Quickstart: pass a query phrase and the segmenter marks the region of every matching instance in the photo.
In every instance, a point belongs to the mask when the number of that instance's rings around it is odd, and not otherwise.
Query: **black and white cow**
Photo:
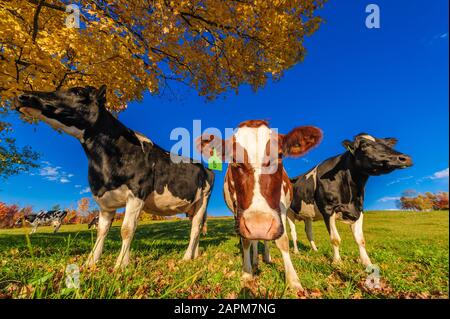
[[[39,226],[47,226],[52,225],[54,228],[54,233],[58,232],[58,231],[62,224],[64,219],[67,215],[67,211],[59,210],[52,210],[48,211],[41,211],[37,214],[32,214],[26,215],[20,218],[16,222],[15,226],[22,226],[24,222],[30,224],[32,228],[30,234],[34,234]]]
[[[23,114],[37,118],[47,123],[56,129],[61,130],[77,138],[80,142],[88,158],[88,179],[92,194],[100,209],[96,243],[85,265],[93,267],[101,255],[105,239],[117,209],[125,206],[125,216],[121,227],[122,247],[116,263],[116,268],[124,267],[129,263],[130,247],[141,211],[164,216],[188,212],[193,217],[189,245],[183,259],[187,260],[195,258],[198,254],[199,234],[206,217],[206,209],[214,181],[214,174],[199,163],[193,163],[189,158],[183,161],[173,160],[176,156],[159,147],[146,137],[128,128],[119,121],[105,108],[106,98],[106,87],[96,88],[88,86],[53,92],[31,92],[20,95],[16,102],[16,108]]]
[[[305,232],[313,250],[317,250],[313,237],[312,228],[312,221],[323,219],[329,232],[333,250],[333,262],[340,262],[339,247],[341,240],[336,227],[336,220],[340,220],[351,225],[351,229],[355,240],[358,244],[361,263],[366,266],[370,265],[371,261],[366,251],[363,233],[363,209],[365,186],[370,176],[387,174],[397,169],[402,169],[412,166],[412,158],[393,149],[398,140],[391,138],[376,138],[364,132],[354,137],[354,141],[344,140],[343,145],[348,151],[324,161],[305,174],[299,176],[292,180],[294,187],[294,197],[288,214],[288,218],[294,245],[294,251],[298,253],[297,242],[297,236],[295,228],[295,219],[305,221]]]

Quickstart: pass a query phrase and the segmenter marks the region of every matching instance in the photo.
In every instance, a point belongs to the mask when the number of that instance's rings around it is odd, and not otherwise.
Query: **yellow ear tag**
[[[208,160],[208,168],[212,170],[222,171],[222,163],[221,159],[217,156],[217,153],[215,149],[213,149],[213,154]]]

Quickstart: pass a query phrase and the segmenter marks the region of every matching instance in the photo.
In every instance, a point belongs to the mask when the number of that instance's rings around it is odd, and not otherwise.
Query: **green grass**
[[[275,245],[271,243],[272,264],[264,264],[260,255],[260,266],[254,281],[243,288],[240,279],[241,261],[238,237],[233,233],[233,219],[209,219],[208,224],[208,234],[200,240],[201,255],[198,259],[188,262],[180,261],[187,246],[190,222],[185,220],[154,222],[139,225],[132,247],[132,263],[124,272],[113,272],[114,260],[120,249],[120,226],[115,224],[107,238],[103,255],[96,269],[92,271],[81,270],[81,289],[67,289],[65,285],[65,266],[72,263],[82,265],[92,246],[95,238],[95,231],[88,231],[86,225],[68,225],[61,228],[60,233],[53,234],[51,227],[39,228],[36,234],[28,237],[29,228],[0,230],[0,297],[27,298],[257,298],[299,298],[297,294],[285,288],[282,259]],[[338,224],[342,238],[341,255],[344,263],[338,265],[331,264],[331,248],[323,222],[314,222],[314,231],[319,251],[315,253],[309,249],[303,229],[303,223],[297,223],[300,255],[291,254],[294,265],[309,298],[448,298],[449,248],[448,212],[368,212],[365,218],[365,234],[369,256],[381,268],[381,289],[370,290],[365,287],[364,282],[367,275],[358,261],[358,252],[348,225]]]

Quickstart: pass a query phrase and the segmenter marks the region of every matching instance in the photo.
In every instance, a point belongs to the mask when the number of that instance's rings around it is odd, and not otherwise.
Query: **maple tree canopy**
[[[229,90],[237,90],[240,84],[249,84],[255,89],[263,86],[269,78],[278,79],[285,70],[300,62],[305,57],[304,37],[315,32],[322,21],[314,12],[323,5],[324,0],[125,0],[104,1],[98,0],[76,1],[80,9],[80,28],[68,28],[65,23],[71,12],[66,12],[66,6],[73,2],[53,0],[22,0],[16,1],[0,0],[0,103],[5,108],[14,96],[23,90],[49,91],[66,87],[90,85],[97,87],[105,83],[108,87],[108,108],[116,110],[123,110],[129,101],[141,99],[145,91],[158,92],[170,81],[180,81],[198,90],[199,94],[211,98]]]

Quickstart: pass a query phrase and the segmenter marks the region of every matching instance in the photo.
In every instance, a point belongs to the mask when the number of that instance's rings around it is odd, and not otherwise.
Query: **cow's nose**
[[[261,213],[257,212],[255,213],[249,213],[245,214],[241,219],[240,224],[240,233],[244,238],[254,240],[274,240],[281,236],[283,230],[282,225],[279,218],[270,213]]]
[[[413,162],[412,163],[412,158],[406,155],[399,155],[397,158],[398,162],[400,162],[403,166],[407,167],[412,166]]]

